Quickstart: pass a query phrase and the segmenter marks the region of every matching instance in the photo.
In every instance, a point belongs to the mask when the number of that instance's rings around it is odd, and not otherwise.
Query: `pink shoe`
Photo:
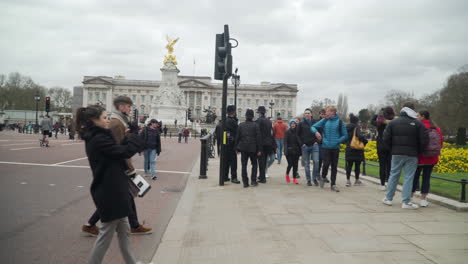
[[[290,183],[290,177],[287,173],[285,177],[286,177],[286,182],[289,183]]]
[[[298,184],[298,182],[297,178],[294,178],[293,181],[295,184]]]

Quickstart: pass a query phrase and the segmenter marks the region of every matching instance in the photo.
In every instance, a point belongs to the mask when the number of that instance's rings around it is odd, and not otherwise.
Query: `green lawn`
[[[431,178],[430,193],[432,193],[453,199],[459,201],[461,196],[461,184],[457,183],[450,182],[442,180]],[[441,177],[455,180],[468,179],[468,173],[433,173],[433,175]],[[379,166],[366,165],[366,175],[374,177],[379,179]],[[340,168],[345,168],[345,160],[340,158],[342,157],[344,158],[344,153],[340,153],[340,157],[338,164]],[[403,177],[400,177],[400,184],[402,184]],[[374,162],[367,162],[372,163],[378,165],[378,163]],[[362,172],[362,166],[361,168],[361,174]]]

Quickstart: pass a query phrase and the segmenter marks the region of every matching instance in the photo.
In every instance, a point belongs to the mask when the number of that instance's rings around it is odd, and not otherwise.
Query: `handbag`
[[[130,178],[129,176],[130,193],[135,197],[142,197],[151,189],[151,185],[140,175],[136,175],[134,178]]]
[[[350,145],[350,148],[358,150],[363,150],[365,147],[364,143],[361,141],[359,139],[356,135],[356,133],[357,127],[356,129],[355,127],[354,132]]]

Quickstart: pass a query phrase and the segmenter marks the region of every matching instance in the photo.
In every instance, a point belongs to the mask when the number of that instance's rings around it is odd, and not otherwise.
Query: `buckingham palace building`
[[[113,111],[112,101],[114,97],[122,95],[128,96],[133,100],[135,108],[139,110],[139,118],[147,116],[150,112],[151,104],[159,100],[158,92],[161,82],[149,80],[131,80],[121,76],[110,77],[104,76],[84,76],[82,86],[74,87],[74,112],[78,106],[86,106],[94,104],[99,104],[103,105],[108,113]],[[296,115],[296,106],[298,89],[296,84],[262,82],[259,84],[242,84],[237,87],[237,104],[238,116],[242,121],[244,118],[245,110],[249,108],[255,109],[261,105],[267,107],[267,116],[280,116],[284,119],[290,119]],[[206,114],[204,110],[209,109],[215,112],[219,119],[221,115],[222,97],[222,83],[218,82],[213,82],[210,77],[198,76],[186,76],[178,75],[178,85],[185,96],[185,100],[187,107],[191,109],[192,119],[203,121]],[[229,82],[227,102],[227,105],[234,104],[234,86]]]

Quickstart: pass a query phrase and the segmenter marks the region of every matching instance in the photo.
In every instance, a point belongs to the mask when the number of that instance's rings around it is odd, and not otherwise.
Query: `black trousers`
[[[350,180],[351,173],[353,165],[354,164],[355,179],[357,180],[359,179],[360,171],[360,166],[362,161],[346,161],[346,174],[347,180]]]
[[[135,228],[139,227],[140,224],[139,223],[136,211],[136,207],[133,196],[129,193],[130,199],[130,210],[131,208],[128,218],[131,228]],[[88,221],[89,225],[93,226],[94,224],[95,226],[100,219],[100,216],[97,210],[97,208],[95,211]]]
[[[250,182],[248,181],[247,168],[248,161],[250,158],[251,166],[252,166],[251,171],[251,183],[253,183],[257,182],[257,153],[251,152],[241,152],[242,173],[242,180],[243,184],[247,184]]]
[[[421,189],[420,187],[421,194],[427,194],[429,193],[430,185],[430,180],[432,171],[434,167],[434,165],[418,165],[417,169],[414,176],[412,192],[415,192],[418,188],[419,190],[419,179],[422,171],[422,180]]]
[[[325,179],[327,175],[329,167],[331,166],[331,186],[336,185],[337,168],[338,164],[339,153],[339,149],[330,149],[322,148],[323,165],[322,168],[322,178]]]
[[[237,179],[237,155],[235,150],[234,147],[228,146],[227,145],[226,158],[227,160],[226,165],[224,169],[224,175],[225,179],[228,179],[229,177],[229,168],[231,171],[231,180]]]
[[[286,173],[288,176],[292,167],[293,170],[293,178],[297,178],[298,176],[298,164],[300,155],[296,154],[294,155],[288,155],[286,156],[288,164],[286,172]]]
[[[263,146],[262,153],[258,160],[259,174],[259,181],[266,180],[266,171],[267,157],[272,151],[272,146]]]
[[[382,152],[378,152],[379,164],[379,172],[381,184],[382,186],[385,185],[385,182],[388,182],[389,174],[390,176],[391,162],[391,158],[392,156],[390,152],[386,152],[380,151]]]

